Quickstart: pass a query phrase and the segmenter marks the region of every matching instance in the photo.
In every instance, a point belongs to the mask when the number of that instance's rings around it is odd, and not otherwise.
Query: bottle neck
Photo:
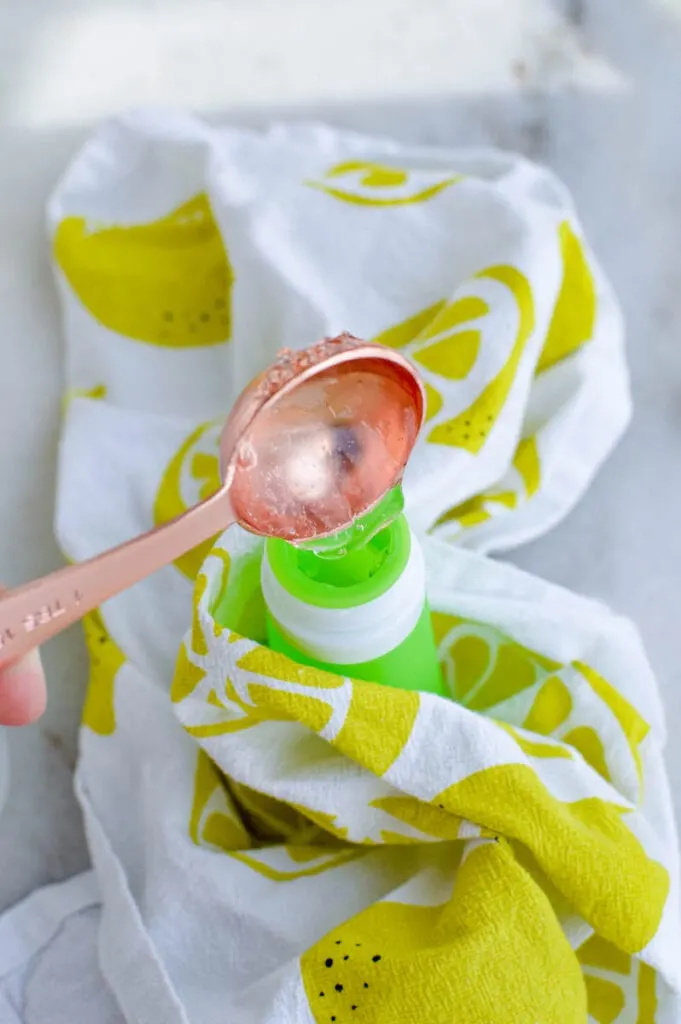
[[[300,602],[313,607],[333,609],[348,609],[367,604],[381,596],[395,584],[407,566],[412,546],[412,541],[409,527],[404,514],[400,514],[382,529],[377,531],[362,544],[346,548],[345,553],[329,555],[325,550],[315,550],[278,539],[269,539],[266,543],[267,558],[274,576],[283,589]]]
[[[423,610],[425,599],[425,571],[422,553],[404,517],[400,516],[376,535],[364,548],[332,560],[275,540],[266,543],[262,566],[262,590],[270,615],[295,646],[309,656],[331,663],[356,664],[379,657],[396,647],[406,639],[415,627]]]

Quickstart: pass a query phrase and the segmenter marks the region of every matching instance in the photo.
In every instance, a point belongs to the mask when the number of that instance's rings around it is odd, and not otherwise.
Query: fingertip
[[[27,657],[0,670],[0,724],[11,726],[20,726],[29,724],[41,717],[45,710],[47,698],[44,674],[38,653],[31,652]]]

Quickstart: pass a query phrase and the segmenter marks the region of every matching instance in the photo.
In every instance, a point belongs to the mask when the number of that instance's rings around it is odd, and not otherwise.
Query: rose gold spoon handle
[[[0,664],[14,660],[63,630],[105,601],[169,563],[193,547],[217,533],[223,531],[236,520],[224,488],[210,498],[164,525],[81,563],[58,570],[47,576],[17,588],[0,598]]]

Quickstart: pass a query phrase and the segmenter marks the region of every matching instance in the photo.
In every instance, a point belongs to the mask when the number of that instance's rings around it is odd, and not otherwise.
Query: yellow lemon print
[[[585,975],[585,980],[589,1017],[601,1024],[615,1024],[625,1006],[625,997],[622,988],[618,985],[608,980],[591,975]]]
[[[413,354],[414,360],[428,370],[446,379],[455,380],[462,380],[469,374],[476,361],[481,342],[481,331],[474,329],[460,330],[461,326],[484,316],[489,312],[489,305],[478,297],[467,297],[454,301],[440,310],[419,336],[417,341],[435,339],[417,349]]]
[[[479,297],[473,296],[468,296],[453,301],[442,308],[420,334],[419,339],[429,339],[439,336],[448,331],[454,331],[466,323],[486,316],[489,311],[489,305]]]
[[[54,258],[77,296],[93,317],[110,330],[137,340],[164,347],[179,348],[213,345],[228,341],[231,335],[231,288],[234,277],[223,242],[206,195],[201,193],[160,219],[146,224],[101,227],[77,216],[66,217],[58,224],[53,243]]]
[[[224,699],[217,698],[217,706],[225,712],[219,720],[207,723],[191,724],[185,723],[185,730],[196,739],[206,739],[243,731],[257,726],[263,721],[286,720],[283,715],[268,714],[253,706],[248,704],[240,698],[231,680],[227,679],[225,683]],[[216,707],[216,697],[212,701],[209,697],[207,703]]]
[[[345,678],[340,675],[296,663],[287,657],[264,646],[255,646],[240,658],[238,667],[248,672],[257,673],[268,677],[277,682],[284,681],[316,690],[342,687],[345,683]]]
[[[446,680],[457,701],[472,710],[486,712],[531,687],[537,682],[560,667],[557,662],[516,642],[494,628],[435,611],[432,615],[433,627]]]
[[[449,302],[442,300],[422,310],[398,324],[392,326],[376,335],[372,340],[396,349],[412,344],[436,339],[412,353],[412,358],[428,370],[447,379],[463,379],[468,375],[476,360],[481,340],[481,333],[475,330],[463,331],[458,329],[461,325],[484,316],[489,310],[487,303],[476,297],[467,297]],[[430,381],[424,381],[426,396],[426,423],[435,417],[443,406],[444,400],[439,390]]]
[[[562,741],[580,752],[586,762],[607,781],[611,781],[611,776],[607,766],[604,746],[600,737],[594,728],[590,726],[579,726],[570,730],[562,736]]]
[[[340,867],[363,856],[366,852],[360,848],[347,848],[337,851],[326,850],[321,847],[306,847],[274,846],[248,852],[232,852],[230,856],[270,881],[277,882],[290,882],[302,878],[318,875]]]
[[[67,390],[62,399],[62,415],[66,414],[72,401],[77,398],[87,398],[97,400],[106,398],[107,394],[107,387],[103,383],[90,388],[72,388]]]
[[[153,511],[154,525],[159,526],[180,515],[198,502],[210,496],[218,490],[221,484],[218,452],[219,424],[210,422],[199,425],[185,440],[166,467],[155,499]],[[215,542],[215,538],[210,538],[176,560],[174,564],[188,579],[195,580],[201,566]]]
[[[238,807],[242,818],[249,830],[259,843],[281,843],[305,846],[307,848],[312,841],[317,842],[322,832],[308,820],[303,814],[284,802],[249,787],[242,783],[230,779],[230,789]]]
[[[439,526],[451,522],[457,522],[461,528],[470,528],[481,524],[493,518],[496,512],[501,510],[498,506],[508,509],[516,508],[518,497],[513,491],[500,491],[476,495],[440,516],[435,525]]]
[[[171,689],[171,699],[173,703],[179,703],[191,695],[199,684],[206,677],[206,672],[195,664],[189,657],[184,642],[180,647]]]
[[[609,708],[617,720],[625,737],[637,770],[639,780],[643,779],[643,766],[640,746],[650,731],[650,726],[618,690],[591,667],[580,662],[575,662],[574,666],[587,681],[594,692]]]
[[[348,828],[338,824],[338,815],[331,814],[299,804],[290,805],[312,822],[320,829],[327,833],[327,837],[332,837],[339,840],[346,840],[348,835]]]
[[[595,935],[579,949],[577,954],[584,971],[589,1015],[600,1024],[614,1024],[625,1007],[626,1000],[622,984],[623,977],[631,974],[632,958],[598,936]],[[593,966],[599,973],[593,974],[590,970]]]
[[[624,1009],[628,1011],[626,1019],[636,1020],[637,1024],[655,1024],[657,1004],[656,985],[656,973],[648,964],[632,958],[595,934],[579,949],[577,954],[584,973],[587,992],[589,1015],[599,1024],[613,1024],[620,1019]],[[629,979],[632,975],[636,978],[636,971],[638,975],[634,986]]]
[[[450,652],[456,671],[457,696],[470,708],[481,711],[491,708],[534,684],[536,677],[536,667],[524,649],[512,643],[496,643],[493,648],[488,646],[488,657],[485,661],[483,673],[476,680],[472,671],[473,666],[483,667],[482,650],[476,649],[482,637],[464,635],[452,647]]]
[[[482,637],[464,635],[452,646],[450,654],[455,667],[455,690],[457,697],[471,710],[486,711],[504,702],[534,685],[545,673],[545,662],[539,655],[512,641],[496,636],[493,643],[488,643],[488,660],[483,662],[482,650],[471,646],[480,644]],[[475,679],[474,672],[481,669],[480,675]]]
[[[191,651],[200,658],[209,655],[208,643],[204,633],[201,613],[205,604],[204,600],[208,586],[208,578],[204,572],[197,577],[193,598],[193,607],[191,637]]]
[[[598,935],[594,935],[578,949],[578,958],[583,966],[587,966],[623,975],[630,974],[632,958],[607,942]]]
[[[536,372],[541,373],[573,353],[593,337],[597,313],[597,296],[595,280],[580,238],[576,235],[569,222],[565,221],[559,227],[559,241],[563,265],[563,275],[561,288],[547,336],[537,367]]]
[[[519,747],[528,757],[549,759],[558,758],[572,760],[572,755],[569,749],[565,746],[540,742],[528,735],[524,735],[511,725],[498,721],[497,725],[510,735]]]
[[[656,989],[656,983],[657,973],[647,964],[640,961],[639,966],[638,988],[637,992],[639,1005],[638,1010],[639,1015],[637,1024],[655,1024],[658,1001]]]
[[[318,839],[322,832],[295,810],[269,797],[227,780],[204,751],[199,748],[189,826],[190,839],[197,845],[220,851],[271,881],[286,882],[322,873],[347,863],[362,855],[362,850],[341,845],[331,838],[333,846],[329,847],[329,836],[323,836],[327,845],[309,845],[310,838]],[[281,832],[295,833],[301,840],[305,839],[305,827],[308,841],[289,845],[273,845],[281,840]]]
[[[607,781],[612,781],[603,741],[592,725],[574,718],[575,709],[571,691],[558,673],[564,666],[513,641],[492,629],[463,622],[453,617],[441,617],[440,638],[445,637],[440,653],[446,677],[458,701],[469,709],[487,713],[500,704],[535,685],[541,683],[523,720],[517,723],[527,732],[549,737],[579,752],[587,763]],[[573,667],[586,677],[591,686],[613,712],[620,725],[641,777],[642,771],[639,748],[649,729],[648,725],[614,687],[587,666],[577,662]],[[564,748],[537,743],[513,730],[512,735],[526,753],[537,756],[569,757]]]
[[[252,845],[249,834],[240,820],[229,794],[223,777],[217,767],[203,750],[199,748],[195,775],[193,800],[189,826],[190,837],[195,844],[201,846],[205,845],[215,847],[225,852],[236,850],[247,849]]]
[[[247,699],[241,696],[230,677],[225,680],[223,692],[208,701],[223,712],[220,718],[207,724],[184,725],[188,732],[196,738],[214,737],[253,728],[264,721],[297,721],[314,731],[320,731],[329,723],[334,707],[322,696],[315,696],[314,691],[343,686],[345,681],[342,677],[298,665],[287,658],[262,646],[256,646],[240,658],[237,665],[243,672],[259,673],[245,685]],[[180,699],[195,688],[199,671],[193,666],[187,671],[188,658],[179,659],[173,688],[173,699]],[[288,687],[288,682],[309,688],[310,694],[291,691]]]
[[[257,707],[265,717],[271,720],[298,721],[312,731],[319,732],[327,726],[333,714],[333,707],[329,702],[304,694],[294,693],[284,689],[279,689],[267,684],[263,685],[252,682],[249,686],[249,694]]]
[[[554,881],[577,912],[603,937],[628,953],[640,952],[657,932],[669,891],[669,876],[661,865],[648,856],[642,844],[626,826],[626,809],[598,798],[588,798],[565,802],[555,799],[533,768],[519,764],[503,764],[477,771],[440,793],[435,802],[453,814],[475,822],[507,838],[517,840],[530,850],[543,872]],[[621,899],[622,890],[627,892],[626,906]]]
[[[428,369],[448,379],[460,380],[466,377],[475,363],[481,342],[481,332],[476,330],[469,330],[450,335],[416,352],[413,357],[416,362]]]
[[[503,489],[505,484],[514,484],[507,475],[499,485],[502,489],[474,496],[440,516],[435,525],[440,526],[454,521],[462,529],[472,528],[490,520],[502,513],[506,509],[514,509],[538,492],[541,482],[541,466],[536,436],[520,441],[513,460],[513,468],[521,478],[522,491]]]
[[[420,708],[420,694],[416,691],[399,690],[360,681],[353,681],[351,702],[345,721],[333,744],[348,757],[362,764],[377,776],[383,775],[399,757],[408,740]],[[376,723],[381,722],[381,727],[377,730]]]
[[[384,830],[381,834],[383,841],[389,844],[397,842],[406,843],[423,842],[425,835],[444,840],[454,840],[458,838],[461,823],[460,819],[430,804],[425,803],[413,797],[405,796],[396,797],[390,796],[373,800],[370,805],[386,812],[397,820],[424,834],[421,838],[408,836],[398,832]]]
[[[579,966],[544,894],[516,862],[507,844],[488,842],[472,850],[458,869],[452,901],[435,907],[385,901],[374,904],[321,939],[301,957],[301,974],[315,1024],[350,1021],[400,1024],[407,1020],[427,1024],[440,1024],[445,1021],[483,1021],[487,1024],[521,1024],[538,1020],[560,1024],[581,1024],[587,1018],[583,978]],[[510,1001],[499,1000],[499,992],[514,993]],[[493,908],[493,912],[481,914],[480,907]]]
[[[328,170],[322,180],[306,180],[304,184],[339,200],[361,206],[390,207],[426,202],[463,179],[462,175],[453,173],[443,176],[441,172],[397,168],[373,162],[352,160],[336,164]]]
[[[612,781],[612,774],[608,766],[608,757],[613,757],[617,748],[611,737],[607,756],[604,742],[595,728],[590,724],[579,721],[579,707],[575,709],[572,694],[563,680],[557,675],[551,675],[544,683],[537,693],[523,724],[524,729],[546,735],[550,735],[578,751],[586,762],[606,781]],[[643,772],[639,749],[640,744],[649,731],[648,725],[614,687],[588,666],[574,662],[570,667],[585,676],[597,695],[613,713],[623,733],[622,741],[628,748],[641,781]],[[613,760],[615,764],[619,758],[615,755]]]
[[[127,658],[111,638],[100,611],[96,610],[83,617],[83,624],[90,665],[88,688],[81,723],[100,735],[111,735],[116,729],[115,707],[115,677]]]
[[[418,349],[413,356],[414,360],[427,369],[447,379],[462,380],[468,375],[475,363],[481,342],[481,331],[473,329],[460,330],[461,325],[485,316],[489,311],[489,306],[482,299],[475,297],[467,297],[453,302],[439,311],[433,320],[424,330],[419,339],[437,339]]]
[[[524,484],[526,498],[531,498],[538,492],[541,482],[541,463],[536,436],[522,440],[517,447],[512,464],[519,474]]]
[[[446,304],[446,300],[442,300],[410,317],[404,321],[386,329],[374,337],[372,341],[394,348],[403,348],[419,337],[422,333],[433,321]],[[425,421],[427,422],[436,416],[441,409],[444,401],[439,391],[427,381],[423,380],[426,396],[426,410]]]
[[[559,676],[551,675],[544,683],[538,691],[522,726],[527,730],[547,736],[555,732],[569,716],[573,709],[573,702],[571,693]]]
[[[436,416],[440,411],[444,403],[443,398],[439,391],[428,383],[424,381],[424,386],[426,394],[426,405],[425,422],[428,422]]]
[[[479,276],[497,281],[506,286],[515,298],[519,312],[519,325],[516,339],[506,364],[475,400],[470,407],[451,419],[435,426],[428,435],[428,442],[463,448],[476,455],[484,445],[504,406],[515,379],[516,373],[527,343],[533,332],[535,323],[532,291],[528,280],[520,271],[510,266],[497,266],[483,271]]]
[[[424,332],[435,319],[440,311],[447,305],[444,299],[411,316],[405,320],[386,329],[373,337],[372,341],[394,348],[402,348],[421,336]]]

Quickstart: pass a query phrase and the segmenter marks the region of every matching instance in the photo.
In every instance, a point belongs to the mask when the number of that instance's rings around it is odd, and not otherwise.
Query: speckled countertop
[[[446,0],[288,0],[33,0],[0,4],[0,410],[3,443],[0,447],[0,577],[10,585],[56,567],[60,558],[51,533],[61,381],[61,344],[43,231],[44,200],[62,168],[98,119],[122,108],[147,103],[190,108],[217,119],[258,127],[274,117],[321,118],[340,125],[427,143],[496,145],[516,149],[555,168],[571,188],[590,237],[621,297],[627,318],[636,416],[631,431],[574,513],[548,536],[512,554],[519,566],[603,600],[638,623],[666,699],[671,739],[668,761],[677,809],[681,813],[681,746],[674,741],[681,724],[681,705],[671,697],[681,682],[681,533],[681,141],[681,2],[677,0]],[[41,723],[10,736],[12,778],[9,800],[0,823],[0,910],[39,884],[67,876],[87,865],[87,854],[72,786],[78,718],[87,667],[80,634],[54,640],[45,652],[51,707]]]

